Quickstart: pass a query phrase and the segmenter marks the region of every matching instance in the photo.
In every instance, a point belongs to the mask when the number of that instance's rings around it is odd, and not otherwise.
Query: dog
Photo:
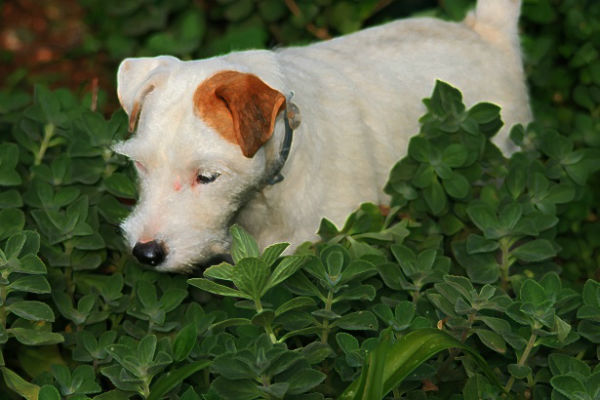
[[[405,19],[303,47],[242,51],[202,60],[184,61],[168,56],[123,59],[117,75],[119,101],[129,117],[129,130],[137,129],[130,139],[116,144],[114,150],[133,160],[139,177],[140,200],[130,215],[121,225],[135,258],[159,271],[186,272],[229,250],[228,227],[237,222],[253,235],[261,248],[280,240],[292,243],[288,251],[305,241],[314,241],[321,218],[325,217],[339,225],[363,201],[382,205],[389,201],[383,190],[391,166],[405,155],[410,137],[419,132],[419,117],[426,111],[421,100],[429,95],[438,78],[461,89],[467,107],[483,100],[501,105],[505,125],[493,141],[506,153],[513,151],[507,134],[512,124],[529,122],[531,116],[518,37],[519,0],[480,0],[473,11],[459,24],[425,17]]]

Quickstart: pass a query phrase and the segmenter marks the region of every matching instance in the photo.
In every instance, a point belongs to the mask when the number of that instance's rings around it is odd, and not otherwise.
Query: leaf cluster
[[[127,117],[120,111],[108,118],[90,110],[90,97],[81,100],[68,91],[37,86],[32,96],[18,88],[25,75],[12,74],[0,91],[0,391],[8,399],[284,399],[364,398],[459,399],[498,398],[507,392],[515,398],[594,399],[599,394],[600,290],[598,279],[598,128],[598,4],[589,0],[523,2],[523,42],[537,123],[511,130],[518,151],[506,160],[490,140],[502,125],[499,107],[486,102],[467,109],[458,90],[439,81],[426,106],[421,132],[411,140],[407,156],[392,169],[386,188],[392,207],[363,203],[340,228],[324,219],[319,228],[320,242],[302,245],[293,255],[283,255],[288,245],[279,242],[262,251],[241,227],[232,227],[232,262],[213,266],[196,278],[162,275],[140,268],[127,254],[118,227],[138,195],[130,166],[109,147],[126,135]],[[345,33],[407,11],[406,5],[392,5],[382,15],[377,2],[317,1],[220,1],[191,6],[184,1],[84,1],[90,31],[81,52],[90,56],[104,50],[111,58],[166,53],[192,58],[272,43],[304,43],[320,33]],[[431,14],[461,19],[469,1],[447,1]],[[301,13],[294,12],[286,3],[296,3]]]

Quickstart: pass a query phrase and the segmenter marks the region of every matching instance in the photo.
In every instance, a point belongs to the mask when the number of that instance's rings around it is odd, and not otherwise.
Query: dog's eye
[[[196,178],[196,182],[200,184],[206,184],[214,182],[220,175],[219,173],[198,173],[197,177]]]

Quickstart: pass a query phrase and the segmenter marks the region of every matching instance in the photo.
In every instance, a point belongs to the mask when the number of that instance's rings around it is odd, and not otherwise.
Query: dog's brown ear
[[[285,108],[285,96],[278,91],[270,87],[255,75],[233,71],[224,71],[216,74],[202,83],[197,89],[194,96],[195,111],[210,125],[218,131],[226,139],[239,145],[244,156],[252,158],[262,145],[271,138],[277,116],[281,110]]]
[[[129,130],[133,131],[145,97],[149,93],[167,77],[169,72],[169,67],[179,61],[177,58],[168,56],[158,56],[160,57],[142,58],[129,58],[122,61],[119,67],[117,75],[117,92],[118,98],[123,108],[129,116]]]

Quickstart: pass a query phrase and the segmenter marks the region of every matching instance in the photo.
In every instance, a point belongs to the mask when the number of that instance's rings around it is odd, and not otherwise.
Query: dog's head
[[[162,271],[184,271],[227,251],[229,246],[228,228],[237,212],[249,195],[258,189],[268,171],[272,151],[264,149],[272,136],[277,118],[285,108],[285,96],[254,75],[211,65],[205,69],[200,62],[184,62],[172,57],[125,59],[118,70],[118,95],[122,106],[128,114],[130,131],[136,130],[131,139],[115,145],[115,150],[131,158],[137,169],[140,185],[140,198],[133,212],[122,224],[123,231],[137,259]]]

